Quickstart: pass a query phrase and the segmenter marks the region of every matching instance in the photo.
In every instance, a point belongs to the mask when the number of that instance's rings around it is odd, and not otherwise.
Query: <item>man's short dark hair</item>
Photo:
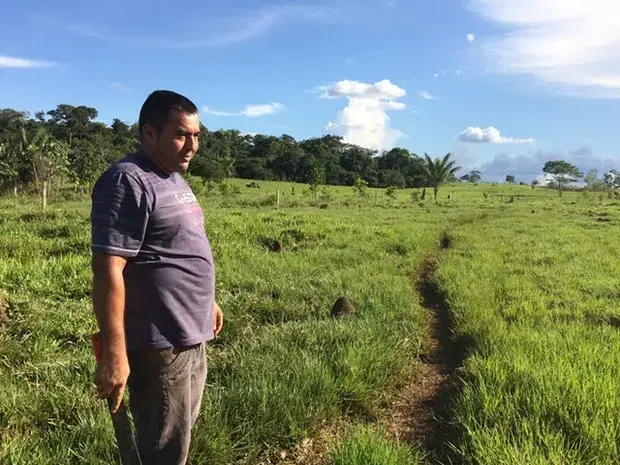
[[[171,111],[177,111],[190,114],[198,113],[198,109],[194,103],[186,97],[173,91],[165,90],[156,90],[149,95],[142,106],[139,117],[139,135],[141,140],[143,126],[147,123],[154,127],[159,135],[167,123],[169,115]]]

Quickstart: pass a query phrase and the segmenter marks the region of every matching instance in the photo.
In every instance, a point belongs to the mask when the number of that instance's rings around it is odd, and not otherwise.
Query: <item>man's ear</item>
[[[158,136],[157,131],[151,124],[147,123],[146,122],[143,126],[142,133],[143,140],[150,145],[154,146],[156,144]]]

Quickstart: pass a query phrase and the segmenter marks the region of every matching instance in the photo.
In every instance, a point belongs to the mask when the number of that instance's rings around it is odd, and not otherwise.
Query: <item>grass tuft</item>
[[[394,441],[389,439],[386,434],[382,429],[375,429],[370,426],[357,426],[349,432],[343,440],[336,448],[332,454],[332,465],[409,465],[422,462],[422,454],[405,444],[399,444]]]

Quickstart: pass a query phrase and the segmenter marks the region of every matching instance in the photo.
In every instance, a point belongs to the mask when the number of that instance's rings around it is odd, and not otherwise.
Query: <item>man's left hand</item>
[[[218,305],[215,301],[214,306],[214,331],[216,336],[218,335],[222,328],[223,324],[223,313]]]

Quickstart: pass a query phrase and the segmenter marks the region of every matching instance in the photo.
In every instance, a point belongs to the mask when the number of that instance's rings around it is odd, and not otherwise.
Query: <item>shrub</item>
[[[319,197],[319,200],[324,203],[330,202],[332,200],[332,196],[327,187],[324,187],[321,191],[321,193]]]
[[[355,179],[353,188],[356,193],[361,197],[366,197],[367,195],[368,186],[368,182],[363,179],[359,177],[356,177]]]
[[[190,175],[185,175],[185,179],[190,188],[197,197],[202,194],[205,188],[205,183],[204,179],[198,176]]]

